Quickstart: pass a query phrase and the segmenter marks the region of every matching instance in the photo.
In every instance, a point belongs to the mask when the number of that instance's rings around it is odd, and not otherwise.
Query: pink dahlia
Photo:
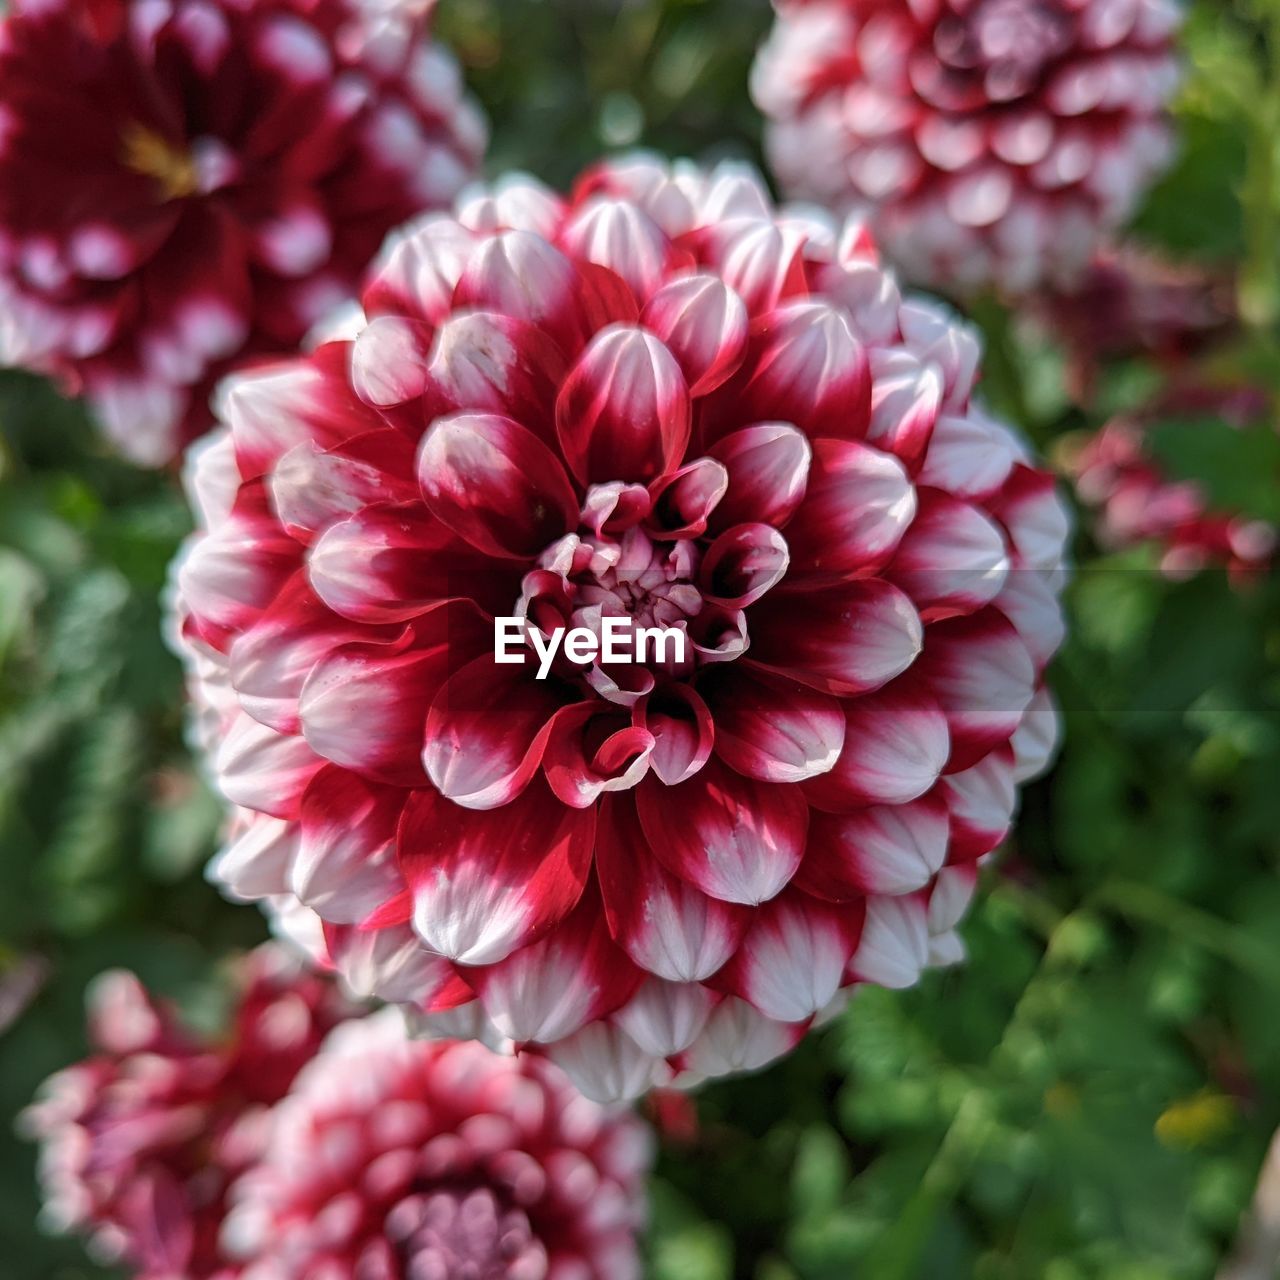
[[[114,971],[97,979],[88,998],[92,1057],[51,1077],[23,1118],[24,1129],[41,1143],[40,1170],[47,1219],[58,1228],[84,1233],[101,1260],[127,1263],[138,1280],[223,1280],[239,1271],[223,1254],[217,1242],[231,1181],[262,1153],[269,1108],[285,1094],[299,1070],[312,1058],[325,1035],[349,1010],[328,981],[306,973],[284,950],[269,945],[252,953],[241,966],[237,1007],[227,1036],[212,1041],[184,1029],[168,1009],[155,1003],[132,974]]]
[[[606,1109],[579,1096],[562,1073],[542,1058],[504,1058],[475,1043],[407,1041],[400,1014],[389,1009],[337,1029],[274,1114],[266,1156],[235,1186],[222,1236],[225,1251],[244,1260],[243,1280],[624,1280],[639,1280],[636,1234],[644,1219],[643,1185],[651,1160],[651,1143],[643,1124],[622,1110]]]
[[[863,233],[809,212],[774,210],[755,175],[729,166],[708,174],[642,157],[601,166],[566,201],[530,179],[512,178],[399,236],[364,294],[367,322],[356,337],[236,379],[222,399],[224,426],[193,456],[190,483],[202,526],[175,569],[175,618],[213,774],[238,816],[214,874],[236,897],[300,902],[321,918],[328,957],[355,988],[415,1007],[426,1027],[549,1054],[591,1096],[609,1098],[760,1065],[789,1048],[858,982],[911,985],[924,967],[960,958],[956,927],[973,889],[976,865],[1009,830],[1018,781],[1041,768],[1055,741],[1054,711],[1041,676],[1063,633],[1057,591],[1067,520],[1050,478],[971,397],[980,353],[972,332],[935,305],[901,297]],[[682,637],[637,665],[559,652],[550,666],[495,661],[496,619],[506,617],[544,647],[562,627],[595,635],[632,620]]]
[[[108,434],[139,463],[160,464],[212,422],[207,399],[216,380],[239,360],[292,351],[312,324],[353,291],[388,230],[422,209],[448,205],[475,167],[484,142],[483,121],[461,94],[458,73],[448,55],[425,39],[426,5],[344,0],[19,0],[0,24],[0,362],[54,374],[70,392],[84,393]]]
[[[1198,482],[1171,478],[1148,444],[1148,432],[1164,418],[1199,412],[1214,415],[1237,429],[1268,420],[1269,397],[1251,389],[1198,388],[1178,390],[1172,404],[1157,405],[1141,413],[1118,416],[1093,435],[1069,462],[1080,501],[1097,512],[1095,532],[1102,545],[1113,550],[1146,544],[1156,548],[1160,570],[1171,579],[1186,579],[1209,567],[1225,568],[1235,581],[1246,582],[1266,572],[1275,562],[1280,532],[1271,522],[1215,507]]]
[[[1165,109],[1179,81],[1172,41],[1179,15],[1173,0],[776,0],[777,26],[758,56],[753,75],[753,96],[770,121],[765,144],[775,172],[788,191],[840,207],[864,210],[887,255],[914,280],[955,291],[993,284],[1018,293],[1042,282],[1067,280],[1084,266],[1103,233],[1127,220],[1146,187],[1165,165],[1172,149]]]

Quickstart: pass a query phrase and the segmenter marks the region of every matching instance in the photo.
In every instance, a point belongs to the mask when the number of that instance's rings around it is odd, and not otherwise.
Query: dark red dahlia
[[[1018,293],[1046,281],[1064,283],[1082,269],[1104,233],[1126,221],[1172,150],[1166,110],[1179,78],[1172,42],[1179,15],[1173,0],[775,0],[779,20],[752,73],[754,97],[771,122],[766,141],[772,166],[788,191],[866,214],[887,255],[912,279],[954,292],[993,284]]]
[[[19,0],[0,24],[0,362],[50,373],[88,399],[106,431],[134,460],[160,464],[212,422],[207,399],[216,380],[239,360],[292,351],[312,325],[352,292],[388,230],[420,210],[447,205],[474,170],[486,136],[479,114],[461,96],[458,74],[447,54],[425,40],[425,5],[390,7],[370,0]]]
[[[644,1182],[651,1160],[651,1142],[642,1124],[623,1110],[604,1108],[581,1097],[552,1063],[527,1055],[517,1060],[494,1054],[477,1044],[408,1042],[399,1013],[389,1010],[339,1027],[276,1111],[265,1157],[234,1189],[222,1239],[227,1252],[244,1260],[243,1280],[639,1280],[636,1234],[644,1219]]]
[[[1134,245],[1103,248],[1069,289],[1046,292],[1036,300],[1033,313],[1038,323],[1066,348],[1068,389],[1080,401],[1089,403],[1103,362],[1119,357],[1149,356],[1159,362],[1175,382],[1187,373],[1188,358],[1230,335],[1237,322],[1233,283],[1228,273],[1172,261]]]
[[[92,1057],[53,1076],[23,1118],[23,1128],[41,1143],[40,1170],[47,1219],[57,1227],[84,1233],[101,1259],[127,1263],[139,1280],[226,1280],[240,1271],[218,1244],[229,1183],[263,1153],[269,1108],[280,1100],[333,1026],[352,1011],[330,982],[302,971],[299,963],[279,947],[266,946],[252,953],[240,966],[237,1004],[227,1036],[212,1041],[185,1030],[168,1009],[156,1003],[132,974],[113,971],[96,980],[89,1003]]]
[[[599,1098],[759,1065],[785,1050],[860,981],[902,985],[963,953],[955,931],[979,864],[1009,829],[1018,783],[1051,754],[1056,724],[1041,674],[1062,637],[1057,595],[1067,519],[1049,478],[971,396],[980,352],[971,332],[935,305],[901,298],[859,228],[772,206],[754,174],[635,159],[594,169],[569,201],[518,177],[397,239],[365,295],[367,322],[356,338],[236,380],[224,398],[225,424],[193,458],[192,488],[203,526],[177,568],[175,615],[212,771],[240,817],[214,872],[238,897],[299,900],[323,918],[328,955],[354,986],[418,1008],[429,1027],[538,1048]],[[548,667],[497,662],[494,635],[503,616],[536,640],[636,623],[679,635],[684,647],[628,664],[560,651]]]

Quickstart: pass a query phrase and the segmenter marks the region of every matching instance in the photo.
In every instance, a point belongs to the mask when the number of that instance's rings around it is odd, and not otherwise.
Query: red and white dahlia
[[[388,1009],[337,1028],[274,1114],[267,1154],[234,1188],[222,1236],[224,1251],[243,1260],[242,1280],[572,1280],[639,1280],[636,1234],[645,1217],[644,1184],[653,1155],[646,1127],[624,1110],[604,1108],[581,1097],[558,1069],[544,1059],[500,1057],[476,1043],[409,1041],[398,1011]]]
[[[1172,41],[1179,19],[1174,0],[775,0],[778,24],[759,54],[751,83],[756,102],[770,120],[765,146],[780,183],[790,192],[846,209],[864,209],[886,254],[914,280],[955,292],[992,284],[1018,293],[1045,281],[1063,283],[1083,267],[1105,231],[1124,222],[1171,154],[1171,132],[1164,113],[1180,78]]]
[[[1151,448],[1147,434],[1162,420],[1202,412],[1238,429],[1269,420],[1270,398],[1251,388],[1226,388],[1181,387],[1166,400],[1138,413],[1116,416],[1090,437],[1070,460],[1069,468],[1081,501],[1096,512],[1094,531],[1101,545],[1113,551],[1146,544],[1156,549],[1160,571],[1172,580],[1187,579],[1210,567],[1225,569],[1236,583],[1252,581],[1273,567],[1280,544],[1280,530],[1268,521],[1214,505],[1199,482],[1172,478]]]
[[[212,423],[207,400],[215,381],[239,360],[291,352],[314,323],[352,293],[388,231],[422,209],[447,206],[474,171],[486,137],[482,119],[463,95],[451,57],[425,38],[427,6],[352,0],[19,0],[0,22],[0,362],[55,375],[70,392],[84,393],[109,436],[135,461],[159,465]]]
[[[594,169],[568,201],[520,177],[411,227],[395,241],[363,298],[368,322],[355,338],[233,380],[220,400],[224,425],[192,459],[190,484],[202,526],[175,570],[175,618],[213,774],[240,816],[214,873],[234,896],[298,899],[322,918],[329,958],[355,988],[416,1007],[428,1027],[547,1053],[592,1097],[609,1098],[760,1065],[791,1047],[830,1004],[861,981],[904,986],[963,952],[954,930],[973,890],[976,864],[1009,830],[1018,782],[1044,765],[1056,733],[1042,672],[1063,636],[1057,593],[1067,518],[1049,477],[971,397],[980,351],[972,332],[934,304],[902,298],[863,234],[808,212],[776,211],[749,170],[696,170],[640,157]],[[640,665],[557,659],[551,671],[495,662],[495,618],[518,617],[537,636],[629,618],[680,631],[688,651]]]
[[[263,1153],[269,1112],[334,1025],[352,1012],[330,982],[301,970],[297,961],[281,948],[264,945],[240,965],[238,1003],[228,1035],[216,1041],[195,1036],[150,997],[132,973],[110,972],[97,979],[88,998],[92,1057],[51,1077],[22,1119],[24,1131],[41,1143],[40,1170],[46,1219],[56,1228],[84,1233],[101,1261],[127,1263],[138,1280],[223,1280],[238,1273],[238,1266],[223,1254],[218,1243],[230,1182]]]

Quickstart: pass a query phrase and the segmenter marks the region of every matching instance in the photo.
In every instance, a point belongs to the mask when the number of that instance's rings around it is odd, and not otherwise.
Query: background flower
[[[244,1257],[243,1280],[310,1280],[311,1276],[447,1278],[473,1276],[487,1280],[639,1280],[636,1232],[644,1222],[644,1182],[653,1154],[644,1125],[626,1112],[601,1108],[578,1095],[554,1066],[538,1058],[505,1059],[476,1044],[407,1042],[399,1013],[387,1010],[338,1028],[276,1111],[267,1156],[236,1185],[223,1236],[228,1251]]]
[[[218,1244],[230,1181],[262,1155],[268,1142],[268,1110],[285,1095],[299,1070],[312,1058],[327,1032],[351,1011],[329,981],[306,973],[286,950],[267,945],[256,950],[238,966],[235,1009],[225,1036],[204,1038],[181,1027],[170,1010],[154,1001],[134,976],[121,970],[101,975],[89,994],[89,1025],[93,1056],[52,1076],[23,1118],[24,1131],[41,1143],[40,1167],[46,1221],[53,1227],[85,1234],[98,1258],[127,1265],[138,1280],[201,1280],[237,1273]]]
[[[1147,185],[1167,163],[1173,138],[1164,114],[1179,77],[1171,42],[1179,14],[1170,0],[920,0],[779,0],[777,25],[754,66],[753,97],[771,121],[765,145],[777,178],[790,193],[865,211],[887,255],[913,279],[953,293],[993,284],[1017,294],[1046,281],[1068,282],[1083,267],[1104,232],[1128,220]]]
[[[1150,443],[1150,435],[1162,422],[1204,419],[1200,432],[1209,430],[1211,421],[1236,430],[1271,431],[1269,399],[1254,388],[1201,386],[1184,387],[1135,413],[1116,416],[1068,456],[1080,499],[1098,512],[1097,535],[1111,551],[1144,544],[1156,547],[1161,571],[1175,578],[1189,577],[1210,566],[1226,568],[1236,581],[1247,582],[1265,573],[1273,563],[1280,533],[1272,522],[1228,509],[1216,509],[1202,482],[1171,476]]]
[[[975,335],[938,307],[901,297],[859,228],[772,207],[751,171],[727,165],[708,174],[638,156],[590,170],[567,203],[533,180],[513,177],[396,236],[364,295],[369,321],[355,339],[233,381],[220,400],[224,427],[193,458],[190,487],[204,527],[176,568],[175,616],[214,776],[241,814],[213,872],[236,897],[294,895],[324,919],[330,959],[361,990],[410,1003],[451,1035],[472,1031],[549,1053],[590,1096],[607,1098],[760,1065],[792,1046],[815,1018],[860,982],[910,986],[924,967],[961,958],[956,926],[974,889],[977,864],[1009,830],[1018,782],[1040,771],[1055,746],[1056,716],[1040,675],[1063,636],[1057,601],[1067,514],[1017,438],[971,398],[980,353]],[[548,681],[494,661],[494,615],[517,615],[544,633],[613,616],[683,629],[689,655],[632,666],[559,662]]]
[[[446,205],[474,170],[486,138],[482,117],[462,95],[457,69],[440,46],[426,42],[424,5],[390,8],[351,0],[281,0],[249,5],[227,0],[95,4],[90,0],[26,0],[0,26],[0,361],[54,374],[68,391],[86,395],[105,430],[130,457],[147,465],[162,463],[209,425],[208,397],[217,378],[239,361],[292,350],[311,326],[354,289],[387,231],[418,210]]]

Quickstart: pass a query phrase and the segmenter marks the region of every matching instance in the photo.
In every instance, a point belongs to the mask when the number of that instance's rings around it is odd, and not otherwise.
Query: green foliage
[[[1280,583],[1236,591],[1212,572],[1178,585],[1155,576],[1148,553],[1100,556],[1084,527],[1068,600],[1074,635],[1054,674],[1067,740],[1056,770],[1026,792],[1019,830],[966,929],[971,961],[905,992],[861,990],[847,1011],[769,1072],[702,1090],[696,1139],[666,1142],[653,1192],[648,1276],[668,1280],[1207,1280],[1232,1242],[1280,1108]],[[180,671],[159,637],[165,568],[188,524],[173,476],[140,474],[110,456],[78,411],[31,377],[0,377],[0,1006],[14,1011],[0,1031],[0,1115],[15,1115],[42,1077],[83,1053],[81,992],[95,972],[122,963],[198,1011],[219,957],[262,936],[258,913],[225,905],[201,879],[219,816],[182,743]],[[745,90],[750,58],[770,19],[763,0],[441,0],[440,24],[495,125],[490,169],[524,168],[562,185],[606,148],[646,144],[677,154],[758,156],[760,127]],[[1137,219],[1136,234],[1174,254],[1238,267],[1248,326],[1211,370],[1280,392],[1274,317],[1280,313],[1280,37],[1280,5],[1199,0],[1190,14],[1181,158]],[[1069,435],[1144,401],[1162,377],[1154,364],[1127,360],[1104,371],[1096,404],[1086,413],[1068,400],[1062,351],[988,302],[973,312],[988,338],[985,393],[1053,455]],[[1271,420],[1245,431],[1198,417],[1162,422],[1152,437],[1162,463],[1221,502],[1261,517],[1280,518],[1280,445]],[[36,1231],[32,1153],[0,1126],[0,1270],[18,1280],[79,1280],[99,1274],[77,1245]]]

